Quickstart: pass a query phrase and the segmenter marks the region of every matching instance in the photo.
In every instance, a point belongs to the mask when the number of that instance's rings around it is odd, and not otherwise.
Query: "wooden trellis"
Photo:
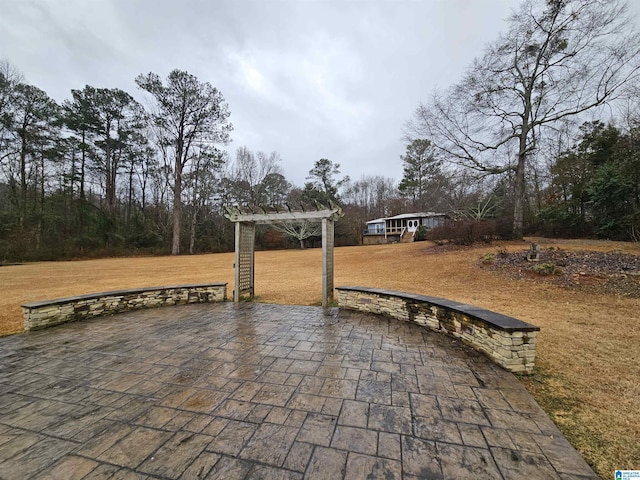
[[[225,217],[235,223],[235,281],[233,295],[234,302],[239,302],[243,295],[255,296],[254,282],[254,256],[255,224],[270,224],[297,223],[306,221],[322,223],[322,307],[327,307],[333,298],[334,280],[334,222],[343,216],[342,210],[337,206],[331,205],[327,208],[317,204],[315,210],[301,209],[293,209],[289,206],[285,207],[272,207],[268,209],[264,207],[250,208],[242,208],[238,207],[228,208]]]

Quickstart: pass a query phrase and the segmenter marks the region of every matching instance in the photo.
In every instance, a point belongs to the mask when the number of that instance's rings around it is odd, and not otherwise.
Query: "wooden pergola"
[[[251,298],[255,294],[254,281],[255,224],[280,224],[287,223],[316,222],[322,224],[322,307],[328,307],[330,302],[333,298],[334,280],[334,222],[343,216],[341,208],[332,204],[328,209],[318,204],[315,210],[293,209],[289,206],[285,207],[257,207],[260,211],[249,207],[245,208],[235,207],[226,209],[225,217],[235,224],[235,278],[233,296],[234,302],[239,302],[243,295],[248,294]]]

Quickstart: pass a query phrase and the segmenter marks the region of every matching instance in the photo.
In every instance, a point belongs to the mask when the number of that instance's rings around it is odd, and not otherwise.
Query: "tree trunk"
[[[115,193],[112,189],[113,181],[112,174],[111,141],[110,134],[111,124],[109,119],[107,119],[105,127],[105,183],[106,205],[108,213],[113,215],[115,208],[114,209],[115,204],[114,197]]]
[[[526,91],[524,101],[524,111],[522,115],[522,124],[519,138],[518,161],[515,172],[514,187],[514,199],[513,222],[512,234],[514,239],[523,239],[525,191],[525,172],[527,153],[527,140],[529,132],[531,129],[530,125],[531,101],[531,94],[533,86],[529,86]]]
[[[74,208],[76,203],[74,198],[76,179],[76,159],[75,157],[76,153],[75,144],[72,144],[71,159],[70,190],[69,188],[68,194],[65,200],[66,206],[64,210],[64,222],[65,232],[68,236],[74,226],[70,223],[78,216],[78,212]]]
[[[197,210],[194,205],[194,209],[191,220],[190,231],[189,254],[192,255],[194,254],[195,240],[197,221]]]
[[[146,192],[148,176],[147,170],[143,165],[142,171],[143,169],[142,178],[140,181],[141,187],[141,208],[142,212],[146,212]]]
[[[304,239],[303,238],[299,238],[300,246],[301,249],[304,249],[305,247],[304,243]]]
[[[133,196],[133,175],[134,171],[133,162],[132,160],[131,167],[129,173],[128,197],[128,203],[126,219],[129,225],[131,220],[131,215]]]
[[[182,204],[181,200],[182,180],[182,169],[181,156],[177,154],[175,165],[175,179],[173,205],[173,227],[172,250],[172,255],[179,255],[180,251],[181,221],[181,210]]]
[[[27,194],[27,188],[26,159],[27,153],[26,130],[26,125],[23,129],[20,156],[20,186],[19,209],[19,225],[23,226],[26,214]]]
[[[36,242],[36,250],[40,249],[41,240],[43,233],[44,202],[45,200],[45,158],[43,149],[41,146],[40,157],[40,188],[39,209],[38,222]]]
[[[82,131],[82,152],[81,161],[80,184],[80,198],[84,200],[85,198],[85,174],[86,152],[86,133],[84,129]]]
[[[526,153],[522,150],[518,157],[518,162],[515,173],[514,184],[514,197],[513,220],[513,226],[512,233],[514,239],[523,239],[524,208],[525,192],[525,173]]]

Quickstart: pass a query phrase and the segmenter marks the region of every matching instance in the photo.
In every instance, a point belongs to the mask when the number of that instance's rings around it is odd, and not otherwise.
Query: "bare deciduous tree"
[[[195,254],[195,245],[198,222],[199,217],[204,210],[208,202],[213,204],[214,198],[220,187],[220,179],[224,165],[225,157],[222,152],[216,149],[202,149],[196,156],[192,162],[190,171],[184,175],[185,184],[185,188],[190,194],[190,212],[189,255]]]
[[[3,159],[12,153],[13,149],[11,145],[13,129],[14,126],[17,91],[16,87],[24,82],[24,77],[20,71],[9,62],[5,60],[0,60],[0,166]]]
[[[320,236],[322,232],[320,223],[307,221],[306,220],[298,223],[286,223],[274,224],[273,228],[282,233],[288,236],[295,238],[299,241],[301,250],[305,248],[304,240],[314,236]]]
[[[390,203],[398,197],[398,190],[394,179],[381,176],[362,175],[359,180],[350,182],[346,188],[343,198],[344,202],[363,209],[366,216],[382,216],[391,215]]]
[[[282,175],[283,171],[279,164],[280,160],[280,155],[275,151],[268,154],[264,152],[260,151],[255,154],[245,146],[238,148],[236,152],[236,159],[233,167],[231,176],[239,193],[241,193],[244,201],[239,203],[247,203],[253,205],[257,205],[268,203],[267,195],[265,195],[265,181],[271,176],[275,174]]]
[[[509,30],[488,46],[481,58],[475,60],[462,80],[445,92],[436,92],[428,103],[420,105],[407,127],[408,138],[428,138],[443,157],[449,161],[489,174],[513,173],[513,235],[522,237],[525,193],[525,169],[536,150],[541,136],[560,121],[576,116],[615,99],[625,85],[640,78],[640,35],[636,32],[624,2],[617,0],[526,0],[509,19]]]

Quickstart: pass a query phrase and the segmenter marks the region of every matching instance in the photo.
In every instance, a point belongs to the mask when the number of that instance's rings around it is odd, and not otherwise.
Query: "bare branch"
[[[445,92],[436,92],[428,103],[419,106],[404,132],[409,139],[427,138],[446,161],[488,174],[500,174],[513,171],[515,197],[514,232],[521,231],[522,209],[525,187],[525,167],[536,151],[547,130],[553,131],[555,124],[602,106],[616,99],[626,86],[640,79],[640,36],[627,12],[626,3],[616,0],[565,0],[561,1],[525,0],[521,8],[510,17],[508,31],[487,47],[484,54],[474,62],[462,79]]]

